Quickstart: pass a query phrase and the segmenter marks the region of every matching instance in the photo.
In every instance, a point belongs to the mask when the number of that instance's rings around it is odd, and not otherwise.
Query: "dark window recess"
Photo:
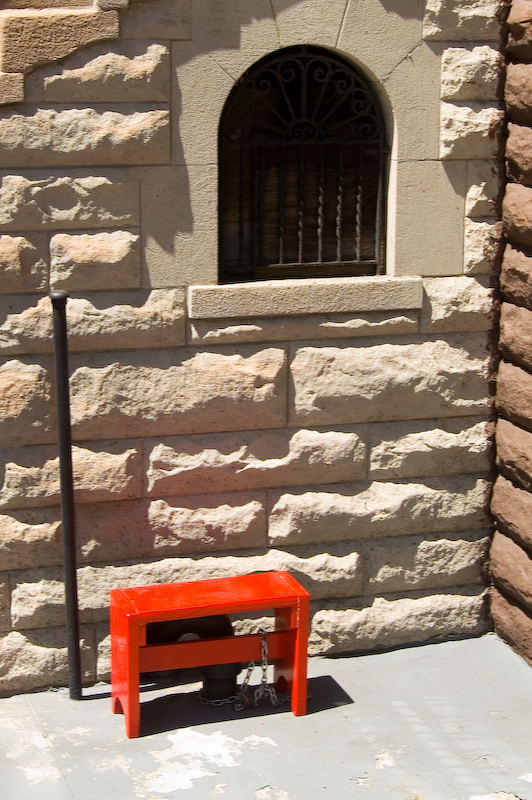
[[[338,56],[318,47],[303,46],[277,51],[258,62],[242,76],[229,95],[220,124],[220,220],[220,282],[225,283],[278,278],[365,275],[384,272],[384,200],[387,153],[383,116],[373,87],[356,68]]]

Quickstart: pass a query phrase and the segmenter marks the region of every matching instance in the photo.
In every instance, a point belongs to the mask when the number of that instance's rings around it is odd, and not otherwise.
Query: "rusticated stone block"
[[[0,72],[0,104],[9,104],[24,101],[24,75],[21,73],[14,73]]]
[[[420,328],[421,332],[434,333],[455,331],[459,332],[488,330],[492,327],[494,310],[493,295],[493,290],[489,285],[488,279],[462,276],[439,278],[425,278],[423,282],[425,291]]]
[[[60,626],[64,623],[65,605],[65,595],[62,571],[59,567],[36,569],[30,572],[22,571],[17,572],[11,598],[11,617],[14,630],[19,630]]]
[[[74,446],[72,451],[75,497],[77,503],[103,502],[136,498],[142,496],[142,485],[140,447],[140,441],[127,442],[107,442],[85,447]],[[3,486],[0,490],[0,508],[8,509],[60,504],[59,466],[56,446],[29,447],[13,451],[5,451]]]
[[[501,186],[501,180],[500,167],[497,161],[474,160],[467,162],[466,171],[466,181],[467,189],[465,209],[466,216],[473,217],[488,217],[496,215],[498,211],[498,202]]]
[[[473,101],[467,103],[455,103],[441,102],[440,159],[493,159],[499,151],[499,136],[504,115],[503,110],[493,105]]]
[[[498,268],[502,229],[501,223],[493,219],[481,220],[474,220],[466,218],[464,222],[464,272],[468,274],[489,273]]]
[[[30,511],[18,512],[12,515],[0,515],[0,527],[2,534],[0,538],[0,570],[12,570],[42,566],[60,564],[62,560],[61,538],[60,533],[59,510],[55,509],[41,512]]]
[[[42,365],[13,360],[0,364],[0,436],[3,446],[18,445],[28,442],[37,443],[50,441],[51,384],[46,371]]]
[[[500,529],[507,533],[532,552],[532,532],[530,528],[530,521],[532,513],[532,496],[528,491],[518,488],[500,474],[494,484],[491,509],[498,521]]]
[[[518,61],[523,61],[528,62],[532,60],[532,5],[530,0],[514,0],[511,5],[508,20],[508,32],[507,51],[510,57]]]
[[[505,84],[505,100],[507,111],[509,118],[512,122],[524,125],[532,124],[532,65],[528,64],[513,64],[511,63],[507,65],[507,72]]]
[[[500,288],[506,298],[518,305],[523,306],[532,310],[532,258],[528,256],[522,251],[507,244],[504,254],[500,279]]]
[[[502,16],[508,4],[506,0],[427,0],[425,7],[425,13],[423,23],[423,34],[426,39],[449,41],[475,40],[486,41],[499,41]]]
[[[369,476],[374,479],[382,478],[390,479],[449,474],[488,471],[490,466],[490,436],[493,423],[475,418],[468,417],[448,420],[425,420],[418,422],[397,422],[372,425],[369,431],[370,450],[369,467]]]
[[[115,11],[100,12],[96,9],[86,7],[81,9],[56,9],[5,11],[0,15],[0,35],[2,39],[2,50],[0,58],[0,69],[6,72],[26,72],[39,64],[61,59],[79,47],[98,40],[117,38],[119,31],[118,16]]]
[[[50,283],[53,288],[65,288],[69,290],[93,290],[135,288],[140,286],[141,276],[140,235],[136,232],[124,231],[100,232],[77,234],[55,234],[50,241]]]
[[[528,186],[532,185],[532,158],[530,154],[530,149],[532,146],[532,129],[526,126],[509,123],[508,128],[509,133],[506,145],[506,154],[507,170],[508,176],[518,183]]]
[[[11,630],[10,603],[10,596],[9,575],[5,571],[4,573],[0,572],[0,631]]]
[[[532,665],[532,618],[522,610],[516,602],[500,594],[496,589],[491,588],[491,613],[494,623],[496,633],[507,642]]]
[[[87,0],[2,0],[2,8],[7,9],[42,9],[59,7],[64,9],[71,7],[87,7]]]
[[[514,0],[512,1],[507,19],[507,23],[510,28],[515,24],[526,21],[532,21],[532,0]]]
[[[507,420],[500,418],[497,423],[496,433],[497,455],[497,464],[504,474],[517,484],[532,492],[532,433],[515,426]]]
[[[93,356],[91,367],[84,366],[86,359],[72,357],[71,364],[77,367],[71,379],[71,403],[73,427],[76,439],[93,439],[135,436],[147,436],[285,427],[286,421],[286,355],[283,348],[259,348],[246,344],[236,352],[231,348],[220,348],[216,350],[176,349],[170,348],[153,351],[148,362],[144,353],[119,354],[113,364],[113,354]]]
[[[514,597],[517,601],[528,613],[532,613],[532,557],[511,538],[496,531],[492,543],[490,551],[490,571],[496,585],[500,589],[507,595]]]
[[[532,371],[532,311],[528,309],[504,302],[501,307],[500,324],[500,348],[504,358]]]
[[[169,111],[161,109],[145,109],[141,106],[135,111],[126,114],[121,110],[97,110],[93,108],[48,109],[29,107],[27,114],[0,112],[0,157],[4,168],[18,167],[112,165],[168,163],[170,155]]]
[[[0,176],[0,224],[7,230],[59,229],[101,227],[105,228],[123,225],[134,226],[139,224],[139,185],[135,175],[128,170],[112,169],[103,174],[93,175],[86,171],[65,175],[60,172],[53,174],[42,171],[25,172],[22,176],[3,172]]]
[[[377,344],[361,342],[359,347],[349,345],[325,346],[292,346],[291,372],[293,380],[294,401],[289,424],[315,425],[453,416],[480,413],[489,406],[486,378],[487,355],[485,334],[471,334],[467,336],[449,335],[444,339],[409,340],[400,344]]]
[[[532,376],[519,367],[505,361],[501,361],[498,372],[497,381],[496,408],[506,417],[518,425],[527,429],[532,430]]]
[[[379,648],[426,642],[432,640],[460,636],[476,636],[489,631],[490,625],[486,611],[485,594],[476,586],[445,593],[414,593],[409,597],[398,597],[394,594],[385,597],[371,598],[367,597],[347,603],[336,603],[335,607],[318,610],[313,617],[309,642],[310,655],[363,651]]]
[[[36,233],[27,237],[3,235],[0,236],[0,294],[37,291],[46,289],[48,281],[48,265],[47,244],[45,235]]]
[[[182,40],[191,38],[191,0],[150,0],[149,4],[141,0],[130,0],[129,8],[121,17],[121,37],[128,39],[159,39]]]
[[[503,202],[503,215],[504,233],[511,242],[525,245],[532,246],[532,188],[527,187],[519,184],[507,184],[506,191]]]
[[[335,430],[314,430],[296,429],[225,434],[209,434],[190,437],[170,437],[146,447],[147,463],[145,469],[148,481],[147,490],[148,496],[157,497],[172,495],[256,489],[269,487],[350,481],[364,478],[366,469],[366,448],[361,436],[363,432],[353,427],[338,426]]]
[[[307,491],[295,490],[271,494],[271,510],[269,522],[269,539],[273,546],[349,540],[375,539],[384,536],[400,536],[427,531],[445,531],[470,529],[488,524],[486,507],[488,482],[475,476],[462,475],[427,480],[422,483],[396,482],[378,482],[325,487],[313,487]]]
[[[470,45],[462,47],[449,47],[444,50],[442,56],[442,75],[441,98],[447,100],[492,100],[497,99],[503,64],[503,56],[496,47],[485,45],[474,46]]]

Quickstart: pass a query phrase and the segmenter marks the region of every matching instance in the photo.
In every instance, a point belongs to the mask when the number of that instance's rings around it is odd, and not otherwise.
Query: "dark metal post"
[[[60,471],[61,508],[64,576],[65,589],[69,687],[71,700],[82,700],[79,616],[76,565],[76,538],[72,454],[67,334],[66,315],[66,304],[68,296],[67,291],[58,290],[49,293],[53,308],[54,345],[55,365],[57,422]]]

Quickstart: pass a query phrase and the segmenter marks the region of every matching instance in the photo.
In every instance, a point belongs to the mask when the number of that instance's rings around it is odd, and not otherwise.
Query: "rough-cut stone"
[[[500,362],[497,381],[496,407],[503,415],[518,425],[532,431],[532,375],[519,367],[504,361]]]
[[[6,572],[2,573],[0,571],[0,631],[11,630],[10,603],[10,595],[9,576]]]
[[[191,35],[190,14],[191,0],[151,0],[147,2],[143,0],[130,0],[128,11],[122,15],[120,20],[121,36],[126,39],[163,39],[178,40],[189,39]]]
[[[481,582],[481,571],[485,561],[489,544],[489,538],[477,531],[473,538],[440,538],[435,534],[426,537],[410,536],[395,538],[388,538],[364,544],[361,549],[366,579],[363,589],[364,595],[417,590],[423,588],[433,589],[454,586],[462,586]]]
[[[54,289],[63,288],[70,290],[93,290],[133,288],[140,286],[141,276],[140,234],[127,231],[101,232],[75,234],[57,233],[50,240],[50,284]]]
[[[503,303],[501,307],[500,324],[500,350],[505,358],[527,369],[532,371],[532,311],[509,303]]]
[[[532,0],[513,0],[510,7],[507,22],[510,28],[516,23],[528,21],[532,21]]]
[[[477,40],[492,41],[499,41],[502,16],[508,4],[507,0],[427,0],[425,7],[425,13],[423,23],[424,38],[447,41]]]
[[[515,426],[507,420],[500,418],[497,423],[496,433],[497,455],[497,464],[504,474],[517,484],[532,492],[532,433]]]
[[[291,367],[294,389],[294,404],[289,424],[317,425],[401,419],[431,418],[479,413],[489,406],[486,379],[487,355],[485,334],[472,334],[465,336],[450,334],[444,339],[408,340],[404,343],[378,344],[360,342],[361,346],[293,346],[294,351]]]
[[[508,176],[518,183],[528,186],[532,186],[532,158],[530,154],[530,150],[532,146],[532,129],[526,126],[509,123],[508,128],[509,135],[506,144],[506,159]]]
[[[532,188],[527,187],[519,184],[508,184],[506,190],[503,202],[503,217],[504,233],[511,242],[525,245],[532,246]]]
[[[490,551],[490,572],[497,587],[515,599],[528,613],[532,614],[532,557],[511,538],[496,531],[492,543]]]
[[[48,109],[28,107],[28,114],[0,112],[0,157],[4,168],[18,167],[111,165],[168,163],[170,156],[169,111],[162,109],[143,110],[143,106],[137,106],[137,110],[128,113],[118,110],[98,110],[91,108]]]
[[[185,339],[184,322],[184,291],[170,290],[153,290],[146,299],[146,293],[117,296],[112,294],[111,299],[127,301],[120,304],[107,306],[110,296],[103,297],[100,305],[97,297],[92,296],[91,301],[79,298],[70,298],[67,304],[67,321],[70,352],[114,349],[155,348],[182,345]],[[18,313],[7,313],[5,309],[24,298],[12,298],[0,303],[0,320],[6,319],[0,326],[0,352],[12,354],[53,352],[52,306],[48,297],[39,299],[38,303]]]
[[[336,430],[288,430],[226,434],[210,434],[193,437],[172,437],[154,445],[147,454],[149,459],[145,469],[148,481],[147,492],[151,497],[173,495],[242,490],[271,487],[342,482],[365,478],[366,449],[359,429],[339,426]]]
[[[442,75],[441,98],[447,100],[493,100],[497,99],[503,64],[502,54],[495,47],[487,45],[471,46],[461,47],[451,47],[444,50],[442,56]]]
[[[386,312],[375,312],[300,316],[290,317],[225,319],[212,321],[196,320],[189,323],[188,330],[188,341],[194,344],[254,342],[265,341],[285,341],[305,339],[326,339],[349,338],[356,336],[381,336],[414,333],[418,332],[419,320],[417,311],[400,313]]]
[[[0,570],[13,570],[58,564],[62,561],[60,526],[58,510],[53,511],[47,510],[43,512],[25,511],[12,516],[0,515]]]
[[[17,572],[11,598],[11,617],[14,630],[19,630],[59,626],[64,623],[65,592],[61,568],[45,568],[33,570],[29,573],[23,571]]]
[[[9,104],[24,101],[24,75],[21,73],[12,73],[0,72],[0,104]]]
[[[51,386],[46,370],[38,364],[26,363],[16,360],[12,360],[0,365],[0,438],[3,446],[18,445],[26,443],[38,443],[50,441],[50,415]]]
[[[532,495],[523,489],[518,488],[500,474],[494,484],[491,509],[498,521],[500,529],[521,543],[532,552],[532,533],[530,529],[530,521],[532,513]]]
[[[400,422],[380,424],[371,426],[369,437],[371,445],[369,463],[369,476],[374,479],[382,478],[391,479],[421,476],[433,476],[446,474],[488,471],[490,466],[490,435],[493,424],[485,420],[477,420],[467,417],[457,419],[414,422]]]
[[[4,11],[0,17],[0,36],[2,40],[2,49],[0,57],[0,69],[5,72],[26,72],[36,65],[60,59],[71,53],[79,47],[98,40],[118,38],[119,29],[118,14],[114,11],[101,12],[97,9],[87,8],[67,9],[22,10]]]
[[[509,118],[512,122],[527,125],[532,124],[532,65],[528,64],[513,64],[511,63],[507,65],[507,71],[505,85],[505,99],[506,107]]]
[[[170,68],[168,47],[160,43],[130,42],[117,46],[103,48],[98,47],[76,55],[60,68],[56,66],[35,73],[26,80],[26,97],[28,101],[78,103],[169,101],[170,90]]]
[[[81,358],[72,358],[72,364],[79,364],[71,379],[71,402],[73,426],[77,439],[94,439],[135,436],[146,436],[284,427],[286,423],[286,355],[283,347],[259,348],[246,344],[237,351],[228,347],[207,351],[168,348],[154,351],[148,362],[144,353],[119,354],[113,364],[113,354],[92,357],[92,367],[85,366]]]
[[[123,225],[136,226],[139,222],[139,187],[137,177],[130,171],[115,169],[99,175],[81,173],[66,175],[59,173],[52,175],[38,171],[17,175],[6,173],[0,174],[0,223],[6,230],[59,229],[98,227],[108,228]]]
[[[428,529],[443,531],[471,529],[487,524],[486,508],[488,485],[486,481],[475,476],[462,475],[431,479],[422,483],[396,482],[378,482],[327,487],[327,492],[321,487],[313,487],[307,491],[297,490],[271,494],[271,510],[269,524],[269,539],[274,546],[348,540],[354,540],[421,533]]]
[[[77,503],[94,503],[140,497],[142,493],[140,442],[107,442],[83,447],[74,446],[72,452],[75,498]],[[14,452],[7,451],[6,456],[3,485],[0,491],[0,507],[8,509],[50,505],[58,505],[60,498],[59,465],[55,447],[25,447]]]
[[[420,328],[421,332],[434,333],[455,331],[459,332],[489,330],[492,326],[494,309],[493,290],[488,284],[487,279],[462,276],[441,278],[424,278],[424,287],[425,291]]]
[[[504,295],[508,300],[532,310],[532,258],[528,256],[522,251],[507,244],[505,249],[500,280],[500,288]]]
[[[45,289],[48,281],[47,256],[47,244],[45,234],[31,234],[28,238],[21,236],[0,235],[0,294],[37,291]]]
[[[409,597],[403,598],[392,595],[386,597],[366,598],[352,602],[351,608],[337,602],[336,607],[319,610],[314,614],[309,641],[309,651],[310,655],[363,651],[372,649],[418,643],[453,636],[476,636],[489,630],[489,622],[485,606],[485,594],[476,587],[464,587],[460,591],[445,593],[414,593]]]
[[[473,160],[466,163],[466,183],[467,189],[465,209],[466,216],[473,217],[486,217],[495,215],[498,210],[498,202],[501,186],[501,178],[499,162],[495,161]]]
[[[511,5],[508,17],[508,30],[507,51],[510,57],[514,60],[528,62],[532,60],[532,5],[529,0],[514,0]]]
[[[466,217],[464,227],[464,270],[466,274],[488,273],[494,271],[498,265],[502,228],[501,224],[493,219],[475,220]]]
[[[532,665],[532,618],[522,610],[516,602],[500,594],[496,589],[491,588],[491,613],[494,623],[496,633],[507,642]]]
[[[499,148],[499,135],[504,114],[503,110],[495,106],[475,101],[467,103],[455,103],[441,102],[440,159],[492,159],[497,155]]]

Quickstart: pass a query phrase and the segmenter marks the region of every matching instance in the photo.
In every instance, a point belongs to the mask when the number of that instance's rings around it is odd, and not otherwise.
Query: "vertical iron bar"
[[[304,192],[305,188],[304,179],[304,170],[305,166],[304,151],[304,144],[299,144],[299,160],[298,183],[298,263],[303,263],[303,257],[304,225]]]
[[[384,160],[384,156],[382,148],[380,148],[378,159],[379,167],[377,201],[375,232],[375,258],[377,263],[376,274],[382,274],[383,270],[383,261],[384,263],[382,248],[383,250],[382,235],[382,200],[383,182]]]
[[[244,146],[240,146],[239,170],[238,181],[239,186],[238,195],[238,264],[241,268],[243,264],[244,238],[244,207],[245,193],[244,156]]]
[[[356,221],[355,244],[355,258],[358,263],[361,259],[361,247],[362,225],[362,192],[363,158],[363,151],[364,147],[361,143],[358,147],[358,160],[356,206]]]
[[[323,240],[324,218],[324,146],[320,142],[319,149],[319,166],[318,189],[318,216],[317,220],[318,224],[318,228],[317,232],[318,236],[318,245],[317,262],[322,264],[323,258]]]
[[[280,160],[279,173],[278,206],[278,225],[279,253],[278,264],[284,264],[284,233],[285,221],[284,216],[285,200],[284,196],[285,192],[285,148],[282,144],[279,148],[279,156]]]
[[[343,172],[343,146],[339,144],[338,169],[338,179],[337,202],[336,229],[336,256],[337,262],[342,262],[342,224],[343,202],[343,181],[344,177]]]
[[[259,151],[259,185],[258,189],[259,193],[258,233],[258,264],[262,265],[264,260],[263,251],[263,247],[265,224],[265,147],[261,144]]]
[[[79,613],[77,585],[76,560],[76,531],[73,481],[68,356],[66,313],[67,292],[60,290],[49,293],[53,308],[54,348],[58,442],[60,469],[60,485],[64,580],[65,586],[68,668],[70,697],[73,701],[82,699]]]

